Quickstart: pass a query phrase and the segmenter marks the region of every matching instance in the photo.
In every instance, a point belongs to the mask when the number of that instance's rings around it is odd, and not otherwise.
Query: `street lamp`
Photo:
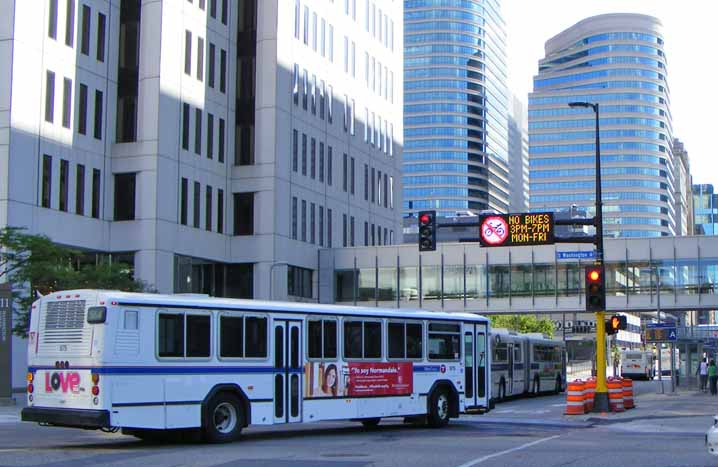
[[[568,106],[572,108],[591,108],[595,115],[595,149],[596,153],[595,162],[596,183],[595,194],[595,215],[594,220],[595,228],[596,262],[603,270],[604,249],[603,244],[602,201],[601,167],[600,162],[600,140],[599,117],[599,103],[581,102],[569,102]],[[596,386],[594,405],[594,412],[607,412],[609,408],[608,390],[606,383],[606,340],[604,311],[596,312]]]
[[[273,271],[276,266],[284,266],[289,265],[289,263],[285,261],[279,261],[281,262],[276,262],[271,265],[270,268],[269,274],[270,278],[269,287],[269,301],[273,300]]]

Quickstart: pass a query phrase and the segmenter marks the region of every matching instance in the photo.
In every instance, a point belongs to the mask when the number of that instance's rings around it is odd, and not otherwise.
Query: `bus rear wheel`
[[[448,390],[444,388],[440,388],[431,393],[429,404],[429,412],[427,418],[428,425],[433,428],[437,428],[445,426],[449,423],[450,413],[450,396]]]
[[[244,416],[241,401],[234,395],[230,393],[220,393],[213,398],[208,405],[203,428],[205,439],[211,443],[222,443],[234,441],[239,438],[244,422]]]

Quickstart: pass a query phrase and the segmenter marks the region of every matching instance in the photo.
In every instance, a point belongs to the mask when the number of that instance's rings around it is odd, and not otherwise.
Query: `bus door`
[[[507,389],[507,395],[513,395],[514,379],[514,363],[515,365],[514,356],[514,350],[515,344],[511,343],[507,343],[508,359],[508,365],[507,386],[506,391]]]
[[[488,407],[488,399],[487,388],[488,376],[487,372],[488,366],[488,362],[487,329],[485,324],[465,323],[464,328],[465,387],[465,408]]]
[[[286,423],[301,422],[302,416],[301,378],[303,357],[302,352],[302,322],[298,320],[275,320],[273,332],[274,358],[274,423]]]

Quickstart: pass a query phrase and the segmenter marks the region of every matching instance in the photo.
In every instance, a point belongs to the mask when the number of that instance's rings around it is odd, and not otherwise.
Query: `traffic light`
[[[603,266],[587,266],[585,270],[586,307],[586,311],[594,312],[603,311],[605,308],[606,299],[605,298],[605,284],[604,275],[605,277]]]
[[[627,317],[620,315],[613,315],[607,320],[605,324],[606,334],[610,335],[615,334],[620,330],[625,330],[627,326]]]
[[[418,237],[419,245],[419,251],[436,251],[436,211],[420,211],[418,216],[419,238]]]

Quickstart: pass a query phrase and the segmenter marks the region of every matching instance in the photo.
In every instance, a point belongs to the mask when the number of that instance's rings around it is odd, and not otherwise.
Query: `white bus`
[[[79,290],[54,293],[33,303],[29,333],[27,407],[22,412],[22,420],[57,426],[117,430],[143,438],[171,429],[200,429],[207,442],[234,441],[245,426],[349,419],[374,427],[382,417],[402,417],[440,427],[463,412],[488,412],[490,355],[486,352],[489,320],[471,313],[450,313],[213,298],[198,296],[139,294],[107,291]]]
[[[657,371],[655,367],[656,357],[652,351],[630,350],[621,351],[621,375],[627,377],[635,379],[642,378],[649,380],[653,379]]]
[[[546,391],[561,392],[565,386],[566,370],[566,350],[564,341],[550,339],[538,333],[523,334],[505,329],[493,328],[491,332],[490,344],[492,353],[491,373],[492,393],[498,401],[510,397],[528,394],[536,395]]]

